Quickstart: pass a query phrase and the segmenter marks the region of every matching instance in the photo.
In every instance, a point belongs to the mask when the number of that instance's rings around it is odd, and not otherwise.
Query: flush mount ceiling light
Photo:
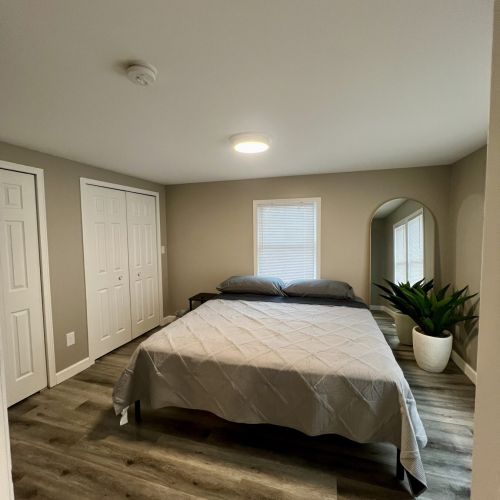
[[[148,86],[154,83],[156,80],[158,72],[154,66],[147,64],[138,63],[129,65],[126,69],[127,76],[130,81],[137,85],[142,86]]]
[[[270,142],[269,138],[262,134],[254,133],[243,133],[241,134],[237,134],[230,137],[230,141],[234,149],[238,152],[248,154],[252,154],[264,152],[268,150],[270,146]]]

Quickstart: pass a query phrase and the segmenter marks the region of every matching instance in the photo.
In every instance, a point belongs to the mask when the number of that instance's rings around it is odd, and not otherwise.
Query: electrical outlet
[[[66,341],[67,347],[71,346],[75,344],[75,333],[74,331],[66,334]]]

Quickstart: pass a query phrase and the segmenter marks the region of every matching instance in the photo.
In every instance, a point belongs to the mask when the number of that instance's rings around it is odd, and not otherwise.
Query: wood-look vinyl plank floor
[[[17,499],[83,500],[108,498],[115,499],[275,499],[306,500],[382,499],[386,500],[410,498],[406,484],[395,479],[395,448],[387,444],[358,444],[338,436],[308,437],[296,431],[269,425],[242,425],[225,421],[207,412],[171,408],[143,412],[144,421],[139,426],[132,422],[120,428],[111,408],[111,396],[113,385],[142,337],[103,357],[87,370],[55,387],[30,397],[9,409],[14,485]],[[475,388],[451,361],[443,374],[430,374],[419,369],[415,363],[411,347],[399,345],[391,318],[384,313],[374,312],[375,317],[393,350],[414,393],[429,439],[429,444],[422,452],[430,489],[419,498],[428,499],[467,499],[470,495],[472,437]]]

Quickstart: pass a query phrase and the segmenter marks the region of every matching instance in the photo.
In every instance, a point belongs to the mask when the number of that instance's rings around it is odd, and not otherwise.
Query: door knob
[[[119,280],[121,281],[123,278],[123,276],[119,276],[118,279]]]

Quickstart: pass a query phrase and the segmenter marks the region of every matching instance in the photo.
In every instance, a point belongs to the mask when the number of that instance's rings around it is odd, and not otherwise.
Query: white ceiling
[[[488,115],[493,0],[91,0],[0,0],[0,140],[164,183],[176,183],[402,167],[450,163],[485,144]],[[249,130],[269,134],[273,142],[269,152],[248,158],[231,150],[228,136]],[[122,63],[140,58],[158,67],[159,79],[152,88],[134,87],[123,74]]]
[[[393,212],[403,204],[408,198],[398,198],[386,202],[377,209],[373,217],[375,219],[382,219],[386,217]]]

